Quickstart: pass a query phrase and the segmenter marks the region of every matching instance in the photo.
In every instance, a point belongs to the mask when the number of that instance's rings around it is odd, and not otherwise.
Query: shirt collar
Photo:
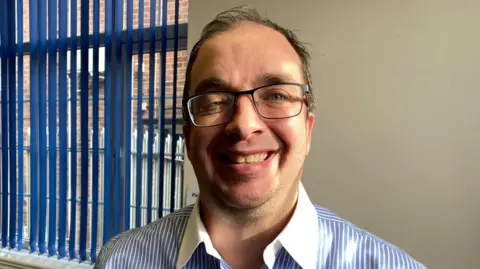
[[[294,212],[290,220],[283,230],[271,244],[266,247],[264,254],[264,259],[269,268],[273,268],[274,260],[269,254],[270,253],[276,254],[282,246],[296,262],[304,269],[316,268],[319,243],[319,225],[317,213],[315,207],[311,202],[302,183],[300,183],[297,204]]]
[[[294,212],[290,220],[282,231],[273,242],[268,245],[264,252],[264,259],[268,267],[272,268],[275,261],[275,257],[279,250],[283,247],[296,262],[304,269],[316,268],[318,248],[318,237],[319,230],[317,213],[304,188],[302,183],[300,183],[297,204]],[[207,253],[221,260],[221,257],[214,247],[201,219],[199,209],[199,201],[197,199],[186,227],[179,252],[176,269],[181,269],[188,261],[200,243],[204,242]]]
[[[188,261],[191,257],[198,245],[203,242],[205,246],[206,252],[211,255],[218,259],[222,259],[221,258],[217,250],[214,248],[209,235],[200,217],[199,200],[197,199],[195,203],[190,217],[189,218],[184,234],[179,252],[176,268],[181,269]]]

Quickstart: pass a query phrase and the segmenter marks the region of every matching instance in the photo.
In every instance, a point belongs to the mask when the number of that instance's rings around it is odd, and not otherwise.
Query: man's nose
[[[237,139],[242,140],[248,140],[251,136],[256,134],[261,133],[265,125],[262,118],[258,114],[251,96],[245,95],[241,95],[237,97],[237,101],[235,105],[234,114],[229,122],[226,127],[226,132],[230,135],[234,135]]]

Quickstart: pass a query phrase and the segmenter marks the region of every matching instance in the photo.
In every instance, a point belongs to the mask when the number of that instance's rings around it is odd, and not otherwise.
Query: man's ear
[[[309,112],[306,120],[306,136],[307,142],[306,140],[307,146],[306,151],[306,155],[308,155],[310,149],[312,137],[312,134],[315,121],[315,116],[313,113]]]
[[[185,140],[184,139],[186,150],[187,156],[190,160],[190,154],[189,156],[190,150],[190,142],[191,130],[191,126],[187,123],[185,123],[182,127],[183,133]]]

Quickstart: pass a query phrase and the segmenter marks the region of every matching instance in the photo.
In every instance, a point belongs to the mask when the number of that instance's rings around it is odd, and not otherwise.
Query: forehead
[[[217,35],[205,42],[200,50],[192,70],[190,88],[190,95],[193,94],[198,84],[205,80],[213,78],[217,78],[228,83],[231,88],[238,89],[246,89],[256,87],[261,82],[259,79],[267,74],[277,74],[283,77],[289,77],[292,82],[303,82],[302,65],[300,58],[294,49],[285,37],[280,33],[272,29],[265,26],[253,23],[243,23],[229,31]]]

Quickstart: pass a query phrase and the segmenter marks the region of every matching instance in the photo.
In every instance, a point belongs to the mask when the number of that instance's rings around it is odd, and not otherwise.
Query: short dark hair
[[[303,66],[303,73],[304,79],[309,88],[309,92],[307,96],[309,104],[308,111],[313,112],[315,108],[315,101],[312,89],[312,82],[310,70],[310,55],[305,46],[292,31],[279,25],[267,18],[260,15],[256,9],[249,5],[244,5],[242,6],[234,7],[217,15],[213,20],[204,27],[199,40],[193,47],[189,57],[188,64],[186,69],[185,82],[183,93],[183,115],[185,122],[189,122],[188,113],[186,110],[186,103],[189,96],[188,94],[191,86],[191,75],[192,69],[202,45],[211,38],[216,35],[230,30],[244,22],[251,22],[266,26],[282,34],[293,47],[300,58]]]

